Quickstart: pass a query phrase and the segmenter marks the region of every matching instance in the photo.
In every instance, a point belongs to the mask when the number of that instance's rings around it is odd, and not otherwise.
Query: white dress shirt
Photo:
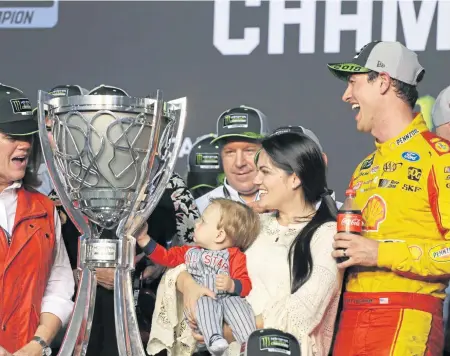
[[[42,184],[38,187],[33,187],[41,193],[47,196],[50,194],[53,189],[53,184],[51,180],[50,176],[48,172],[48,168],[45,163],[41,164],[38,170],[38,177]]]
[[[55,209],[54,217],[55,225],[55,242],[54,261],[44,294],[41,307],[41,313],[51,313],[57,316],[64,325],[68,322],[73,310],[73,303],[71,299],[74,293],[75,286],[73,274],[66,249],[64,244],[61,240],[61,222],[57,210]],[[15,182],[0,193],[0,226],[11,235],[15,219],[17,204],[17,189],[21,187],[21,183]]]
[[[212,199],[219,198],[225,198],[244,203],[247,203],[243,200],[238,191],[228,184],[228,183],[225,177],[224,184],[219,186],[213,190],[196,199],[195,202],[201,215],[209,204]],[[259,198],[259,191],[256,195],[254,200],[257,201]]]

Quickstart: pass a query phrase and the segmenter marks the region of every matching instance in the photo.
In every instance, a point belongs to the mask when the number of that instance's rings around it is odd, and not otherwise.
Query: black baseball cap
[[[259,141],[260,140],[269,134],[269,130],[267,117],[258,109],[243,105],[238,107],[227,110],[220,115],[217,122],[217,137],[212,142],[216,142],[225,138],[241,138]]]
[[[88,94],[88,90],[78,85],[58,85],[50,90],[48,93],[54,96],[59,97],[66,97],[82,95],[86,95]],[[33,114],[36,115],[37,113],[37,108],[33,108]]]
[[[6,85],[0,83],[0,131],[8,135],[21,136],[30,135],[38,132],[38,125],[33,115],[31,103],[24,93],[19,89]]]
[[[187,184],[190,189],[195,189],[202,186],[214,187],[218,186],[218,175],[223,172],[220,157],[220,149],[218,143],[214,143],[210,142],[217,136],[211,133],[200,137],[195,141],[188,157],[188,175]]]
[[[292,126],[288,125],[290,126],[285,126],[277,128],[271,135],[271,136],[278,135],[285,133],[294,133],[303,134],[307,136],[315,142],[323,153],[323,149],[318,138],[314,133],[314,132],[302,126]]]
[[[399,42],[377,41],[373,41],[364,46],[354,57],[352,60],[339,63],[330,63],[327,65],[330,71],[337,77],[343,80],[347,80],[348,76],[352,74],[365,73],[372,71],[380,73],[387,73],[391,78],[396,79],[404,83],[416,86],[423,78],[425,73],[424,69],[420,64],[416,53],[410,50]]]
[[[92,89],[88,94],[91,95],[102,95],[121,96],[127,96],[129,97],[128,93],[122,89],[114,86],[111,86],[102,84]]]
[[[301,356],[300,342],[292,335],[275,329],[261,329],[253,332],[249,337],[246,343],[242,343],[240,356],[259,356],[263,355],[278,356],[284,356],[288,355],[295,356]]]
[[[72,96],[83,95],[87,95],[89,91],[86,89],[78,85],[58,85],[50,90],[49,93],[50,94],[54,96],[68,97]]]

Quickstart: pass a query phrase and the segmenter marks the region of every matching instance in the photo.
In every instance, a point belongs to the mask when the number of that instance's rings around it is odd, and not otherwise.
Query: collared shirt
[[[224,184],[218,187],[204,195],[196,199],[196,204],[201,214],[202,214],[206,208],[210,203],[211,199],[218,198],[225,198],[246,203],[242,198],[238,191],[228,184],[225,177]],[[259,200],[260,196],[259,191],[255,197],[254,201]],[[342,206],[342,202],[336,202],[336,203],[338,209]],[[331,196],[335,201],[335,194],[336,193],[332,192]],[[319,201],[316,206],[317,210],[319,207],[321,202]]]
[[[209,204],[212,199],[219,198],[225,198],[246,203],[246,202],[241,196],[238,191],[228,184],[226,177],[224,180],[224,184],[219,186],[213,190],[200,197],[195,200],[195,202],[201,214],[203,214],[204,211]],[[259,192],[255,195],[254,201],[259,200]]]
[[[73,303],[71,299],[74,293],[75,284],[73,275],[66,249],[63,243],[61,243],[61,224],[58,213],[55,208],[54,220],[55,222],[55,244],[54,261],[42,301],[41,309],[41,313],[51,313],[57,316],[61,321],[63,325],[67,323],[73,310]],[[21,188],[21,183],[17,182],[4,189],[0,194],[0,226],[11,236],[12,230],[14,224],[17,205],[17,189]]]
[[[47,165],[44,163],[39,166],[38,173],[38,177],[42,184],[38,187],[33,187],[41,193],[47,196],[50,194],[53,189],[53,184],[49,175]]]

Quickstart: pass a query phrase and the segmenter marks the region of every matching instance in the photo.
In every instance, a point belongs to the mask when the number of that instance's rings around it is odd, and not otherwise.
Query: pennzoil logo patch
[[[433,247],[429,250],[429,255],[431,259],[437,262],[449,262],[450,260],[450,243],[446,243],[438,245],[437,245]]]

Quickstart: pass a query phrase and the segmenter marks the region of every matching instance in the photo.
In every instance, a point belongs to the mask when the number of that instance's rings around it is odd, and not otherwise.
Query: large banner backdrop
[[[289,124],[300,124],[313,130],[318,136],[329,158],[329,183],[340,199],[356,164],[375,147],[371,136],[357,133],[350,105],[340,101],[346,84],[334,78],[326,68],[326,63],[351,59],[357,50],[371,40],[399,40],[418,53],[427,75],[419,88],[421,109],[429,119],[432,104],[439,91],[450,84],[450,0],[444,0],[326,1],[261,1],[257,0],[239,1],[218,0],[214,1],[78,2],[22,2],[18,1],[0,2],[0,27],[1,59],[0,82],[21,88],[35,104],[38,89],[48,90],[59,84],[77,84],[89,89],[101,84],[120,86],[133,96],[143,96],[163,88],[165,100],[184,96],[188,97],[188,122],[177,168],[178,173],[185,174],[188,153],[197,136],[214,131],[218,115],[227,108],[243,104],[259,108],[270,118],[271,128]]]

